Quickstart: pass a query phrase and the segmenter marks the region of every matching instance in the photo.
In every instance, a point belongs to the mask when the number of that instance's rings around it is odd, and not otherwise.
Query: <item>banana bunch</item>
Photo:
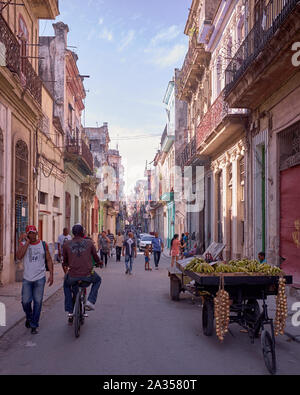
[[[201,264],[205,263],[205,261],[203,259],[199,258],[195,258],[184,268],[187,270],[195,272],[196,267],[200,265]]]
[[[210,265],[206,263],[198,263],[194,269],[195,272],[198,273],[211,274],[215,272],[214,268]]]
[[[260,264],[257,269],[257,272],[262,273],[266,275],[277,275],[282,274],[282,270],[280,268],[276,267],[266,264]]]
[[[236,268],[232,265],[225,264],[221,264],[216,267],[215,272],[220,273],[232,273],[236,272]]]

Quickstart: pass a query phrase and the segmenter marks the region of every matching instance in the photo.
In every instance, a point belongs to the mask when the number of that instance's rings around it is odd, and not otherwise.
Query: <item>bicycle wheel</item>
[[[80,335],[81,316],[81,309],[80,294],[80,290],[77,294],[76,299],[75,306],[74,327],[75,332],[75,336],[77,339]]]
[[[261,342],[264,360],[267,368],[269,372],[273,375],[275,375],[277,370],[276,363],[275,344],[273,341],[272,337],[268,331],[267,330],[263,330],[261,337]]]

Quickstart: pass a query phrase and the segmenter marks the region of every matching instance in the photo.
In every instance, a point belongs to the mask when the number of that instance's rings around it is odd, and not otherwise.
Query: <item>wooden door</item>
[[[43,219],[39,219],[39,223],[38,230],[39,240],[43,240]]]

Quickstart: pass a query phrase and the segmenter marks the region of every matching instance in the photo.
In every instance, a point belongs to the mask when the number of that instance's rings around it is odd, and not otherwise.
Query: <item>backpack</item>
[[[46,242],[42,241],[43,249],[44,247],[45,257],[45,267],[47,272],[48,272],[50,271],[48,266],[46,254]]]

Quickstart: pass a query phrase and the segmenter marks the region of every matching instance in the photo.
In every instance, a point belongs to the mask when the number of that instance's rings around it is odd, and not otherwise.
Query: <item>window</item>
[[[241,201],[244,202],[245,200],[245,159],[244,157],[240,160],[239,164],[240,170],[240,175],[241,193]]]
[[[60,198],[55,196],[54,195],[53,202],[53,207],[59,209],[60,207]]]
[[[74,137],[73,136],[73,108],[71,104],[69,104],[68,109],[68,120],[69,132],[70,136]]]
[[[238,29],[237,34],[238,44],[241,44],[245,38],[245,24],[244,17],[242,17],[239,22],[238,25]]]
[[[74,208],[75,212],[74,213],[75,224],[79,223],[79,197],[77,196],[75,196],[75,204]]]
[[[39,196],[38,200],[39,204],[44,205],[48,204],[47,203],[47,193],[42,193],[44,192],[39,191]]]
[[[16,145],[16,194],[22,196],[27,197],[28,193],[28,150],[27,145],[23,141],[19,140]]]
[[[218,57],[217,63],[216,66],[216,79],[217,83],[216,90],[216,98],[218,97],[221,92],[222,78],[222,64],[221,57]]]
[[[21,45],[21,50],[20,48],[21,54],[21,70],[24,74],[25,72],[26,62],[26,58],[28,54],[27,47],[29,46],[27,46],[29,39],[29,33],[24,19],[20,14],[19,21],[19,37]]]

